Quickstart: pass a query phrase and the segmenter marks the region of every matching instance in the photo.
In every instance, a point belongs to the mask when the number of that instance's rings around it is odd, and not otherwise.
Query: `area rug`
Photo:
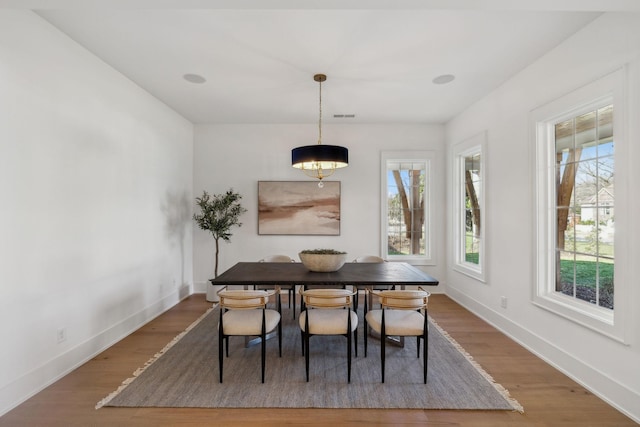
[[[368,357],[364,358],[362,313],[360,313],[358,356],[353,358],[351,383],[347,383],[346,339],[342,337],[313,336],[310,343],[310,381],[306,382],[298,325],[287,310],[283,310],[283,355],[279,358],[277,338],[268,340],[265,384],[260,381],[260,345],[246,347],[243,337],[232,337],[229,358],[225,359],[223,384],[219,383],[217,339],[218,308],[212,308],[136,372],[116,390],[97,404],[96,409],[106,406],[125,407],[252,408],[399,408],[481,410],[513,410],[523,412],[522,406],[510,396],[507,390],[498,384],[444,331],[430,318],[428,370],[428,384],[422,382],[422,360],[416,358],[416,339],[406,339],[404,347],[387,345],[385,384],[380,383],[380,343],[376,338],[369,337]]]

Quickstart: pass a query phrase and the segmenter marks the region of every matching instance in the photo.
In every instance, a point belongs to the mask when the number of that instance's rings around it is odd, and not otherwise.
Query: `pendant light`
[[[342,146],[330,145],[322,145],[322,84],[326,79],[326,75],[322,74],[316,74],[313,79],[319,83],[319,136],[317,144],[298,147],[292,150],[292,166],[303,171],[306,175],[319,180],[318,187],[323,187],[322,179],[334,173],[336,169],[348,166],[348,149]]]

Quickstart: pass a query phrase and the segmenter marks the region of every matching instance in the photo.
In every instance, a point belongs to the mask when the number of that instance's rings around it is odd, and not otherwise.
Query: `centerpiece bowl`
[[[312,250],[304,250],[299,253],[299,257],[303,265],[312,272],[333,272],[338,270],[345,264],[347,257],[347,253],[330,249],[316,249]]]

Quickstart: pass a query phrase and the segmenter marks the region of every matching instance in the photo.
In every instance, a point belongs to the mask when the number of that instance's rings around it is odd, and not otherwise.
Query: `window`
[[[554,131],[556,158],[556,219],[557,223],[556,244],[556,291],[610,310],[614,309],[614,237],[615,221],[610,209],[613,205],[614,183],[615,176],[613,123],[614,111],[613,104],[607,104],[555,124]]]
[[[623,89],[623,72],[619,71],[578,90],[534,111],[532,115],[535,131],[536,165],[536,252],[537,261],[534,303],[624,342],[625,297],[624,270],[616,263],[615,250],[620,235],[615,233],[618,213],[618,198],[623,198],[628,193],[624,184],[620,188],[615,179],[618,170],[617,159],[622,158],[620,148],[624,147],[622,119],[624,114]]]
[[[454,269],[482,281],[485,281],[484,220],[484,183],[483,150],[487,134],[482,133],[454,146],[453,152],[454,164],[453,172],[454,218],[454,258]]]
[[[381,194],[382,202],[382,253],[388,260],[400,260],[422,265],[432,264],[432,253],[430,219],[430,193],[429,188],[431,184],[430,156],[429,152],[383,152],[382,157],[382,190]]]

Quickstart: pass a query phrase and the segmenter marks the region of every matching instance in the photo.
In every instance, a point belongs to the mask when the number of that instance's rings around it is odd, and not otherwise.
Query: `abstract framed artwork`
[[[323,188],[318,187],[317,182],[311,181],[258,181],[258,234],[263,235],[340,235],[340,224],[341,192],[339,181],[326,181]]]

